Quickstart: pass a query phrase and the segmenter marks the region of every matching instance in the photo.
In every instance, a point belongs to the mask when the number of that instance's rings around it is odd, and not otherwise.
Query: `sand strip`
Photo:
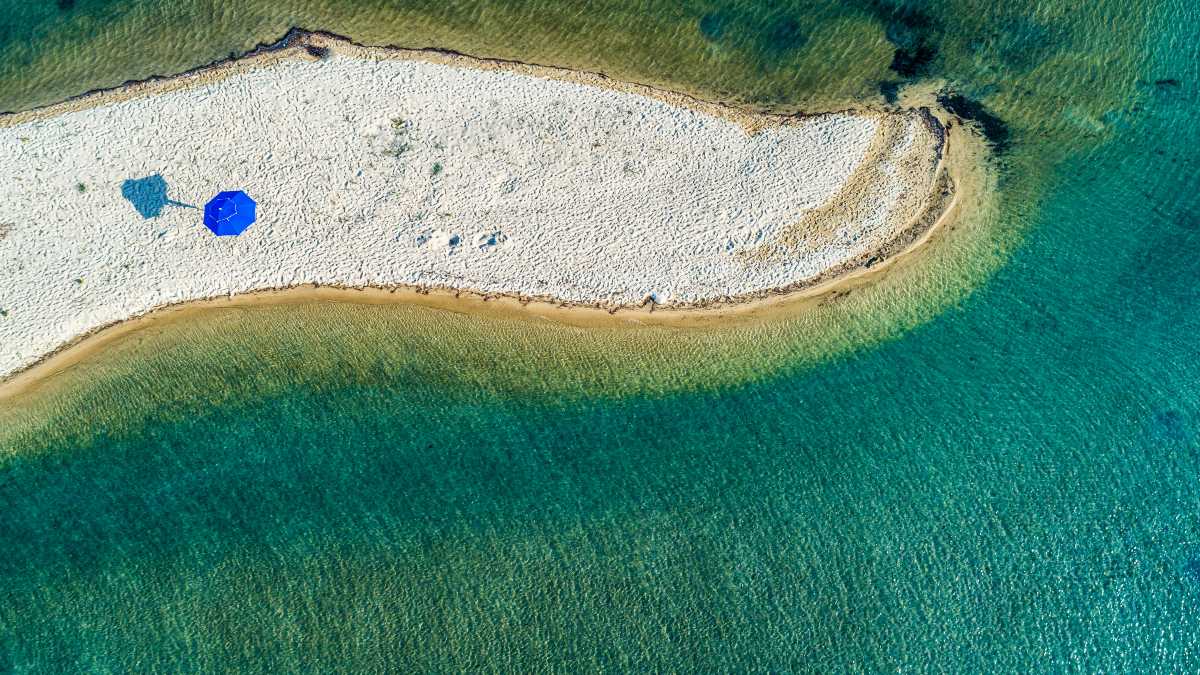
[[[943,127],[927,113],[845,113],[804,117],[754,115],[592,75],[432,53],[360,47],[325,36],[297,33],[283,47],[177,78],[134,85],[0,120],[0,152],[11,159],[0,171],[0,379],[101,328],[167,305],[307,285],[414,289],[389,297],[439,291],[616,310],[676,309],[719,306],[815,287],[877,265],[918,240],[945,210],[953,187],[941,160],[949,145]],[[199,209],[218,190],[243,188],[259,202],[260,221],[237,238],[215,238],[201,225]]]

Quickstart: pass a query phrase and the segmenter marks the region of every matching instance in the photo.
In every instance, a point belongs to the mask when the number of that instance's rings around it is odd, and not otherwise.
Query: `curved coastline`
[[[72,340],[28,366],[0,378],[0,401],[15,399],[99,353],[109,345],[170,322],[199,320],[207,310],[270,305],[302,304],[316,302],[356,304],[410,304],[445,311],[533,321],[545,321],[577,327],[637,327],[658,326],[684,329],[711,327],[732,328],[750,323],[783,319],[841,297],[858,288],[871,284],[874,279],[900,264],[920,264],[918,259],[934,240],[947,235],[963,206],[964,190],[955,190],[936,220],[918,233],[905,247],[872,266],[860,266],[825,281],[796,289],[768,292],[752,298],[715,302],[702,307],[657,309],[652,305],[634,308],[608,308],[469,291],[407,286],[356,288],[308,285],[193,300],[158,307],[148,312],[103,326]]]
[[[881,246],[799,282],[742,293],[660,305],[649,297],[638,303],[589,302],[533,294],[448,287],[436,284],[291,284],[167,302],[81,333],[28,364],[0,375],[0,399],[9,398],[79,361],[112,341],[159,321],[181,319],[211,307],[327,301],[373,304],[402,301],[454,311],[498,313],[578,325],[666,325],[684,327],[759,320],[827,300],[862,284],[924,246],[961,212],[964,194],[973,194],[972,189],[962,189],[961,166],[980,159],[961,155],[978,154],[978,147],[963,151],[958,145],[978,145],[972,133],[936,106],[937,119],[927,111],[922,112],[940,135],[936,167],[936,196]],[[500,61],[482,60],[441,52],[364,48],[328,35],[293,30],[282,42],[252,52],[249,56],[192,71],[182,76],[132,84],[0,119],[0,126],[10,126],[114,102],[215,81],[234,73],[291,58],[324,59],[328,50],[350,51],[373,58],[398,58],[447,63],[479,69],[515,71],[539,77],[572,81],[638,94],[733,121],[751,134],[771,124],[787,124],[800,116],[785,118],[754,114],[639,85],[615,82],[603,76]]]

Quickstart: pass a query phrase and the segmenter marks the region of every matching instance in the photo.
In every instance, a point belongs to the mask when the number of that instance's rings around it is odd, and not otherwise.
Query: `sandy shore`
[[[590,75],[419,52],[365,49],[320,36],[301,36],[288,47],[182,77],[140,84],[0,120],[0,191],[0,380],[85,334],[167,304],[310,284],[340,286],[458,290],[612,308],[644,305],[678,309],[813,287],[872,265],[910,244],[938,218],[951,190],[942,168],[944,129],[924,113],[847,113],[798,118],[756,116]],[[238,238],[215,238],[202,226],[199,209],[213,193],[242,188],[259,202],[259,221]]]

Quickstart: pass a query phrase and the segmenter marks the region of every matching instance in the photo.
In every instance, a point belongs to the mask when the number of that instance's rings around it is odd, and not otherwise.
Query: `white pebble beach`
[[[920,113],[844,113],[788,118],[750,115],[592,76],[413,53],[340,46],[327,38],[319,58],[296,47],[233,67],[86,97],[55,108],[0,121],[0,379],[24,368],[82,335],[168,304],[303,285],[443,288],[608,307],[701,305],[803,286],[869,258],[902,235],[938,194],[942,137],[935,121]],[[239,236],[217,238],[202,224],[203,205],[221,190],[245,190],[257,203],[258,220]]]

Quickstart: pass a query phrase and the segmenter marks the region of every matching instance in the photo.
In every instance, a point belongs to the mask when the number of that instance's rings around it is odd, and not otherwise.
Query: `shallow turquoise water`
[[[867,345],[822,362],[713,386],[614,386],[602,376],[586,386],[563,382],[551,349],[543,369],[508,369],[502,358],[448,335],[447,362],[421,367],[361,358],[362,348],[314,340],[305,358],[325,365],[320,372],[261,363],[217,392],[175,381],[129,425],[59,433],[79,411],[64,403],[39,434],[15,440],[0,469],[0,670],[406,669],[410,670],[991,671],[1195,671],[1200,665],[1200,480],[1200,294],[1199,11],[1184,3],[1126,3],[1144,23],[1112,23],[1103,3],[1069,20],[1041,20],[1056,11],[990,3],[996,27],[1024,15],[1024,31],[997,28],[1007,39],[955,34],[924,78],[949,73],[1012,127],[1006,194],[1035,194],[1037,202],[1008,204],[1014,244],[1004,263],[980,287],[898,339]],[[758,38],[741,37],[738,72],[794,58]],[[1055,58],[1088,63],[1093,78],[1029,83]],[[779,24],[781,14],[731,5],[732,25]],[[840,21],[847,5],[812,3],[797,24]],[[1009,59],[1000,64],[965,44],[1001,41]],[[1052,104],[1019,93],[1026,87],[1063,92]],[[632,22],[640,6],[613,4],[613,21]],[[1140,55],[1097,57],[1107,39]],[[951,23],[953,7],[930,2],[922,9]],[[199,346],[179,359],[220,359]],[[97,404],[100,409],[143,406],[129,399]],[[198,409],[185,402],[207,395],[218,402]],[[322,324],[297,322],[294,330],[320,332]],[[655,72],[635,54],[630,69]]]

